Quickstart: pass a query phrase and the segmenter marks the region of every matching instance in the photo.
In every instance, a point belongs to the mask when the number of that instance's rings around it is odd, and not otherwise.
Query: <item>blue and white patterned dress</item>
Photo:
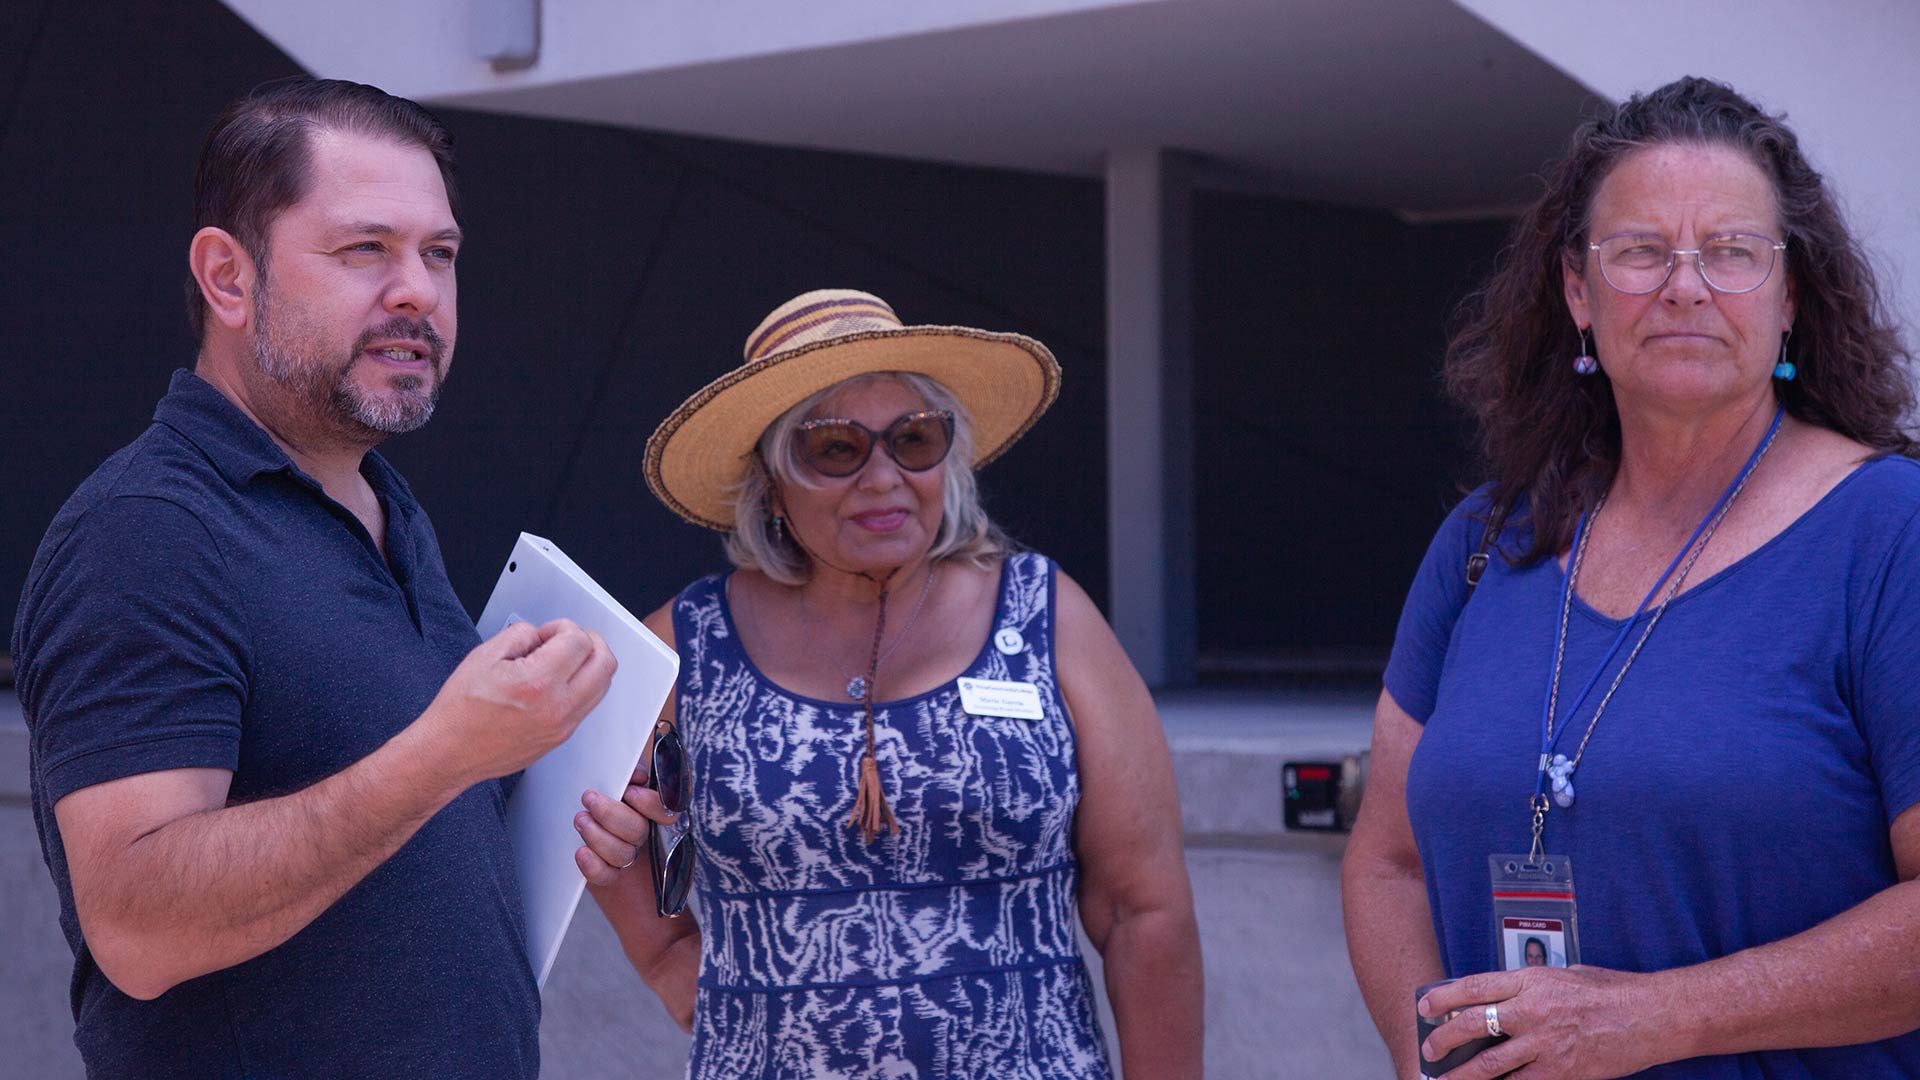
[[[1112,1074],[1076,932],[1077,869],[1071,841],[1079,793],[1073,732],[1053,670],[1054,566],[1040,555],[1017,554],[1004,561],[992,632],[965,675],[1035,683],[1046,715],[1037,722],[964,713],[955,681],[914,697],[875,705],[877,760],[900,829],[869,844],[848,826],[864,744],[862,708],[794,695],[763,677],[743,651],[719,574],[689,585],[673,606],[674,629],[682,658],[676,717],[692,764],[691,828],[699,846],[696,880],[704,936],[689,1077],[697,1080],[899,1077],[920,1080],[1100,1080]],[[995,645],[995,634],[1016,629],[1021,643],[1011,655]]]

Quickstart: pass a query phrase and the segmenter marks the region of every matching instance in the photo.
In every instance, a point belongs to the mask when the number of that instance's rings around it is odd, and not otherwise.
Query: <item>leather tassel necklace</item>
[[[873,705],[877,691],[877,670],[881,658],[880,647],[884,634],[890,582],[901,568],[896,566],[879,579],[864,571],[847,570],[819,557],[789,523],[785,532],[812,561],[841,572],[875,581],[879,586],[878,605],[868,667],[860,698],[864,716],[864,751],[860,760],[855,801],[848,823],[848,828],[859,828],[866,843],[872,843],[883,832],[899,833],[898,822],[887,801],[878,766]],[[908,624],[910,628],[933,583],[930,576],[923,588],[920,599]],[[779,517],[785,517],[784,508],[780,508]]]
[[[883,832],[899,832],[898,823],[887,801],[878,768],[875,735],[874,703],[881,642],[884,634],[889,584],[894,572],[889,572],[886,578],[881,580],[876,621],[863,697],[865,749],[860,764],[856,800],[847,826],[859,828],[866,842],[871,843]]]

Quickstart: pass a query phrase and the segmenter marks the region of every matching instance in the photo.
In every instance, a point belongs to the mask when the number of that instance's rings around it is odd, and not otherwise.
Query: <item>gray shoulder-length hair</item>
[[[991,568],[1015,546],[983,510],[973,468],[973,422],[963,403],[945,386],[929,376],[911,372],[887,371],[857,375],[806,397],[772,422],[761,435],[755,460],[733,492],[735,525],[725,538],[725,552],[736,569],[757,570],[779,584],[797,586],[810,579],[811,560],[783,529],[775,529],[773,509],[773,481],[810,488],[822,486],[801,465],[795,453],[793,433],[821,402],[843,391],[880,381],[895,381],[917,394],[929,409],[950,411],[954,417],[954,435],[944,474],[942,518],[927,558],[932,562],[955,560],[983,568]]]

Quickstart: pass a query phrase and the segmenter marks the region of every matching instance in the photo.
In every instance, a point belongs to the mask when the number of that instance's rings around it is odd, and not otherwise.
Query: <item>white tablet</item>
[[[605,697],[565,742],[526,769],[507,804],[509,828],[526,918],[528,960],[542,988],[586,884],[573,856],[582,841],[572,822],[588,787],[620,799],[678,673],[679,657],[548,540],[522,532],[476,627],[482,636],[491,637],[515,620],[539,624],[563,617],[602,634],[619,664]]]

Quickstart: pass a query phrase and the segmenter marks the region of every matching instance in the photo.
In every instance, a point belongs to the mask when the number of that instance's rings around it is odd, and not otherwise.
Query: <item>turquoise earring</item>
[[[1783,337],[1780,359],[1773,370],[1773,378],[1787,383],[1794,380],[1797,374],[1797,365],[1787,358],[1787,347],[1792,331],[1788,331]]]

